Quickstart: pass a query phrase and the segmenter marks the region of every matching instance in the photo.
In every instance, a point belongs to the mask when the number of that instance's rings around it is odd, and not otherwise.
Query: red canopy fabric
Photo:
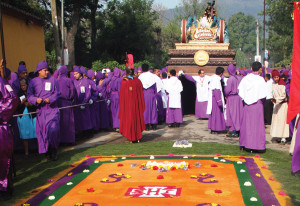
[[[289,104],[287,116],[287,123],[289,123],[300,111],[300,94],[299,96],[300,88],[300,83],[299,85],[300,79],[300,4],[298,5],[299,2],[294,2],[294,26],[293,47],[293,52],[292,69],[291,82],[291,86]]]

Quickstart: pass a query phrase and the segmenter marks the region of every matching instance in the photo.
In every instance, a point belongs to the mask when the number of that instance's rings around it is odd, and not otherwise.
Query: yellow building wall
[[[35,70],[37,64],[42,60],[46,60],[45,44],[44,39],[44,31],[42,26],[32,23],[27,25],[24,19],[20,19],[6,14],[2,14],[4,37],[5,52],[7,63],[7,68],[11,69],[12,72],[17,72],[19,61],[25,61],[28,72]],[[2,49],[0,49],[0,56],[2,59]],[[1,40],[0,43],[1,46]]]

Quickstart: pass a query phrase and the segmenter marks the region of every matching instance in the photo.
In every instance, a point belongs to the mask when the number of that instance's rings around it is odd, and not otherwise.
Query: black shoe
[[[292,172],[291,171],[292,176],[299,177],[300,177],[300,170],[298,170],[298,171],[294,173]]]
[[[150,129],[150,124],[146,124],[146,131],[149,131]]]
[[[245,147],[244,146],[240,146],[240,150],[243,151],[245,150]]]
[[[175,124],[173,123],[167,126],[170,128],[174,128],[175,126]]]
[[[211,134],[218,134],[218,132],[216,131],[211,130]]]
[[[57,161],[58,160],[57,151],[56,149],[53,149],[50,155],[52,161]]]
[[[152,126],[152,130],[157,130],[157,125],[156,124],[152,124],[154,125],[150,125]]]

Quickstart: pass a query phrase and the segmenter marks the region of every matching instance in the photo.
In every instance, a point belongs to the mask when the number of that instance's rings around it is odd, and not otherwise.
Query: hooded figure
[[[90,102],[91,98],[91,91],[89,81],[85,78],[83,78],[82,74],[82,70],[77,66],[74,67],[74,72],[75,80],[73,81],[75,88],[76,91],[75,104],[85,104]],[[78,134],[78,132],[92,129],[94,125],[93,124],[91,120],[90,109],[87,105],[83,105],[79,107],[76,107],[74,112],[75,118],[75,130]]]
[[[12,165],[13,143],[13,135],[8,123],[12,117],[19,103],[19,99],[14,92],[11,87],[8,83],[6,79],[3,79],[0,75],[0,169],[0,191],[5,193],[5,198],[9,199],[11,197],[13,188],[12,181]]]
[[[110,109],[112,117],[112,128],[116,130],[118,130],[120,126],[119,111],[119,99],[121,84],[122,83],[121,70],[117,68],[115,68],[113,72],[113,76],[110,83]]]
[[[48,66],[46,61],[41,61],[37,66],[35,72],[39,76],[30,81],[27,93],[29,102],[37,107],[37,112],[36,127],[37,137],[39,149],[39,153],[46,153],[47,158],[53,160],[57,160],[57,151],[59,144],[60,140],[59,136],[60,130],[60,112],[58,108],[58,100],[59,94],[58,87],[56,79],[48,74]]]
[[[233,64],[230,64],[227,68],[227,70],[230,75],[230,76],[227,81],[227,84],[224,90],[225,95],[227,98],[226,113],[227,125],[229,128],[230,134],[226,135],[229,137],[237,137],[239,136],[241,117],[243,109],[243,103],[241,98],[239,97],[238,92],[238,87],[242,79],[243,78],[237,75],[236,74],[236,70]]]
[[[95,71],[94,71],[91,69],[87,71],[87,78],[89,82],[91,91],[91,98],[93,102],[90,106],[91,116],[91,120],[93,123],[94,129],[96,130],[100,130],[100,106],[98,102],[97,103],[99,95],[99,94],[96,87],[96,80]]]
[[[62,107],[71,106],[74,101],[75,95],[75,88],[73,82],[70,78],[67,77],[68,73],[68,68],[64,65],[60,67],[60,69],[56,71],[58,71],[58,77],[57,81],[59,90],[60,91],[59,102],[58,100],[59,107]],[[60,110],[60,142],[65,143],[69,143],[74,144],[75,142],[75,128],[74,115],[73,108],[67,108],[69,109],[64,109]]]
[[[107,86],[109,82],[106,78],[105,80],[105,75],[100,71],[98,71],[96,76],[97,84],[97,89],[100,102],[99,101],[100,117],[100,128],[106,130],[110,129],[110,120],[108,107],[107,103],[108,99],[108,96],[106,90]]]

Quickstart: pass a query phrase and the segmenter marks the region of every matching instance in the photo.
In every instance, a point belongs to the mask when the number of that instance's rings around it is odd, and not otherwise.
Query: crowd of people
[[[109,68],[97,72],[75,65],[71,72],[63,65],[53,73],[49,73],[47,61],[42,61],[38,64],[34,73],[29,77],[25,62],[21,61],[18,68],[18,73],[12,73],[7,68],[1,73],[0,110],[0,160],[0,190],[10,192],[11,178],[12,135],[8,124],[12,124],[14,135],[16,135],[24,141],[25,155],[29,155],[28,144],[28,139],[37,138],[39,154],[45,154],[48,160],[57,160],[57,151],[60,143],[74,144],[77,137],[89,135],[94,131],[106,130],[119,132],[130,141],[134,143],[139,142],[144,130],[157,130],[157,125],[165,122],[171,128],[179,127],[183,120],[181,93],[184,88],[178,76],[182,76],[196,85],[195,117],[201,119],[208,119],[208,127],[213,134],[224,133],[229,129],[227,137],[239,138],[240,149],[252,152],[265,152],[266,137],[265,124],[271,124],[271,135],[275,142],[284,144],[293,136],[294,128],[297,127],[296,118],[289,124],[286,123],[287,110],[289,99],[289,87],[291,79],[291,71],[284,68],[280,71],[263,68],[259,62],[254,62],[251,70],[237,69],[233,64],[227,67],[229,77],[224,77],[225,71],[223,67],[217,67],[214,75],[210,76],[205,75],[205,71],[201,68],[196,76],[191,76],[181,71],[177,72],[173,69],[168,72],[168,68],[151,70],[146,63],[136,69],[128,69],[124,71],[115,67],[112,72]],[[300,171],[299,162],[293,160],[293,174],[299,176]],[[290,153],[298,151],[299,145],[295,140],[295,133]],[[15,118],[11,118],[14,113]]]

